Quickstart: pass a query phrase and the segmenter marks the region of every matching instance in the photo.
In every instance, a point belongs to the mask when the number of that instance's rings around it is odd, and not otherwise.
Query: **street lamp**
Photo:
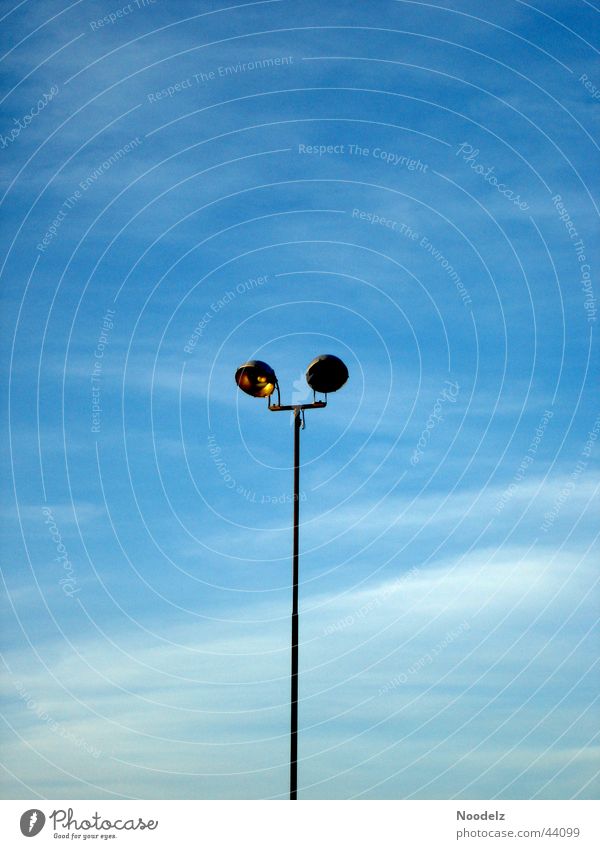
[[[268,364],[259,360],[249,361],[238,368],[235,374],[236,383],[241,390],[254,397],[267,397],[269,411],[292,411],[294,415],[294,464],[293,487],[293,546],[292,569],[293,586],[292,605],[291,676],[291,725],[290,748],[290,800],[297,800],[297,730],[298,708],[298,578],[299,530],[299,482],[300,460],[300,430],[305,427],[304,410],[323,408],[327,405],[327,395],[340,389],[348,379],[348,370],[342,360],[333,355],[322,355],[315,358],[309,365],[306,372],[306,381],[313,391],[313,403],[303,404],[281,405],[279,386],[275,372]],[[272,404],[270,399],[275,389],[277,393],[277,404]],[[316,393],[325,395],[325,400],[316,401]]]

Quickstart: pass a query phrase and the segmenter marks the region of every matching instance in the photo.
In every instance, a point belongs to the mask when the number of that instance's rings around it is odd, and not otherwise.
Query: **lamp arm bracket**
[[[302,411],[308,409],[320,409],[327,406],[327,401],[318,401],[310,404],[292,405],[281,405],[279,404],[273,405],[269,402],[268,406],[269,410],[277,412],[278,411]]]

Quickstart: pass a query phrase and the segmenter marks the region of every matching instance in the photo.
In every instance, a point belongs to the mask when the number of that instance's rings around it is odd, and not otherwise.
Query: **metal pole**
[[[294,483],[293,506],[293,577],[292,620],[291,671],[291,730],[290,753],[290,800],[297,800],[297,731],[298,709],[298,639],[299,635],[298,620],[298,564],[299,542],[299,482],[300,460],[300,431],[302,423],[301,411],[295,408],[294,413]]]

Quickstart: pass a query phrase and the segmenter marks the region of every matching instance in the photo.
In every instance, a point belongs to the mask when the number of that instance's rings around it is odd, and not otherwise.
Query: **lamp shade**
[[[277,384],[277,379],[274,371],[269,365],[262,361],[258,360],[252,360],[244,364],[238,368],[235,374],[235,380],[239,388],[246,393],[254,397],[269,397],[273,392]]]
[[[310,387],[316,392],[327,394],[338,390],[347,382],[349,375],[348,370],[343,361],[334,355],[327,354],[316,357],[309,365],[306,372],[306,380]]]

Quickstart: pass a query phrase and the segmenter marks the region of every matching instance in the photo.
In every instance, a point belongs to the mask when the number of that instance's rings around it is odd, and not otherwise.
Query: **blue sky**
[[[301,445],[300,798],[597,798],[598,791],[597,621],[598,375],[597,345],[599,20],[591,2],[317,2],[278,0],[242,4],[26,1],[2,4],[4,87],[0,131],[4,225],[2,233],[3,489],[3,794],[5,798],[286,798],[288,774],[292,422],[237,391],[232,374],[246,358],[263,358],[277,370],[284,402],[308,400],[303,371],[317,353],[336,353],[349,365],[350,381],[325,409],[307,414]]]

